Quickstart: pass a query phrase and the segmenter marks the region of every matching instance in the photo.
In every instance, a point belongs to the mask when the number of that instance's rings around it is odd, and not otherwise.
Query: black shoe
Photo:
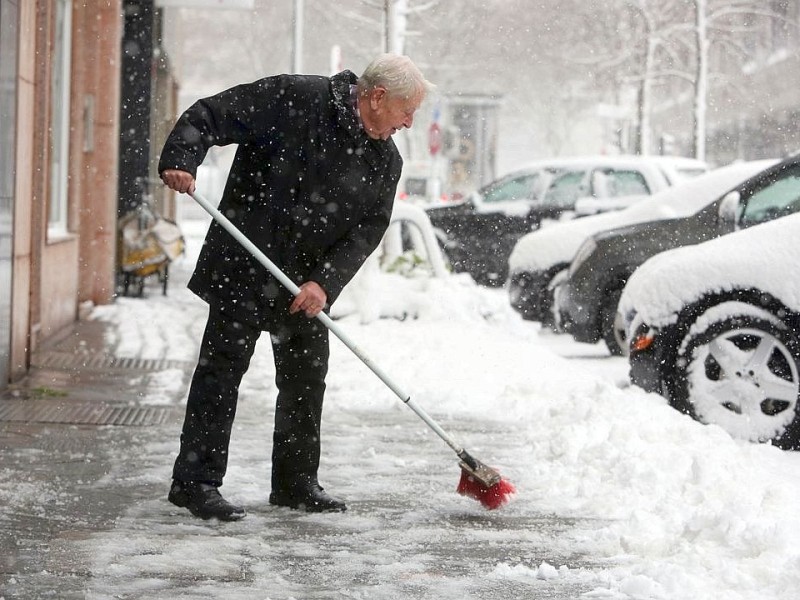
[[[307,512],[346,512],[346,504],[342,501],[331,496],[317,483],[308,483],[301,485],[295,486],[288,490],[275,490],[270,493],[269,503],[273,505],[305,510]]]
[[[179,507],[185,507],[195,516],[205,520],[215,518],[224,521],[235,521],[244,517],[246,513],[242,507],[231,504],[220,495],[216,485],[203,482],[183,482],[174,480],[168,496],[169,501]]]

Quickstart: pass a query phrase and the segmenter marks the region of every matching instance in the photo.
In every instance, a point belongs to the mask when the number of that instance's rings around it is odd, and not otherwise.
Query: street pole
[[[384,52],[388,53],[392,51],[392,41],[395,36],[395,15],[392,4],[393,4],[393,0],[384,0]]]
[[[384,36],[384,51],[389,53],[400,54],[404,54],[404,43],[408,8],[408,4],[407,0],[384,0],[384,23],[385,27]]]
[[[294,0],[293,27],[292,69],[292,73],[302,73],[303,30],[303,22],[304,0]]]

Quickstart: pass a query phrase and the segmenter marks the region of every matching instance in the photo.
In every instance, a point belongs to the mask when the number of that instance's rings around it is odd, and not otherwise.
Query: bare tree
[[[654,150],[651,121],[658,89],[676,105],[676,80],[691,88],[691,155],[705,160],[708,98],[712,82],[722,82],[731,64],[739,66],[753,55],[747,44],[763,32],[767,23],[776,17],[761,0],[620,0],[607,6],[616,21],[610,24],[598,17],[603,13],[593,6],[588,14],[594,19],[593,26],[601,32],[583,47],[584,53],[577,60],[592,64],[607,74],[607,83],[619,87],[634,86],[636,90],[636,112],[637,134],[634,146],[636,152],[646,154]],[[726,65],[714,64],[714,56],[725,56]],[[711,51],[716,47],[720,48],[717,54]]]
[[[517,139],[527,138],[535,156],[576,150],[586,122],[597,121],[596,108],[599,103],[631,108],[625,120],[616,115],[603,122],[604,135],[614,135],[614,129],[632,133],[630,138],[620,135],[622,150],[654,152],[656,135],[668,119],[669,131],[680,131],[688,152],[704,157],[710,93],[741,80],[741,65],[753,57],[754,43],[770,23],[770,10],[778,1],[749,0],[488,0],[305,0],[303,70],[310,73],[329,73],[333,46],[341,47],[342,66],[357,71],[387,46],[386,6],[403,12],[396,24],[393,49],[410,55],[443,94],[483,94],[502,97],[502,128]],[[286,70],[291,64],[291,2],[257,0],[254,11],[206,11],[169,8],[170,15],[179,17],[183,35],[181,83],[186,95],[217,91],[231,84]],[[424,135],[424,126],[412,133]],[[423,139],[414,143],[424,149]]]
[[[694,0],[695,8],[695,70],[693,112],[692,150],[695,157],[705,160],[707,121],[707,111],[710,77],[713,73],[711,59],[711,47],[718,44],[728,56],[734,56],[738,65],[753,57],[748,47],[748,40],[763,34],[770,22],[781,17],[764,5],[763,0]]]
[[[693,156],[701,160],[705,160],[706,123],[708,90],[708,61],[710,42],[708,36],[708,0],[695,0],[696,26],[696,70],[693,118],[694,123],[692,139],[692,146]]]

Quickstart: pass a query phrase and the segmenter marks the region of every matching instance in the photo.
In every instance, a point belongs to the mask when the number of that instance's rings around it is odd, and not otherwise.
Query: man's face
[[[371,138],[385,140],[402,128],[412,127],[414,114],[422,102],[424,97],[422,93],[412,97],[392,96],[382,87],[377,87],[368,92],[365,104],[362,108],[361,113],[367,135]]]

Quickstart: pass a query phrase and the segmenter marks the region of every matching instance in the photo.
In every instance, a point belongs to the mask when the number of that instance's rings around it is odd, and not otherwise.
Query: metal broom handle
[[[460,446],[419,406],[388,375],[385,371],[381,368],[345,334],[343,330],[324,312],[320,312],[316,317],[338,338],[376,375],[407,405],[441,438],[459,455],[465,450]],[[283,285],[296,297],[300,292],[300,288],[228,219],[201,194],[195,190],[189,195],[199,204],[274,276]]]

